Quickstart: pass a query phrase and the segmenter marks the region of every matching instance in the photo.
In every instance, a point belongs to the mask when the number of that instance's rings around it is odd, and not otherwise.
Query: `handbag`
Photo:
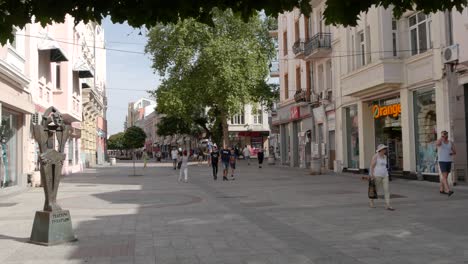
[[[376,186],[375,181],[374,179],[369,179],[368,192],[368,198],[371,199],[376,199],[378,198]]]
[[[180,169],[182,165],[182,161],[179,161],[177,166],[178,168],[179,169]]]

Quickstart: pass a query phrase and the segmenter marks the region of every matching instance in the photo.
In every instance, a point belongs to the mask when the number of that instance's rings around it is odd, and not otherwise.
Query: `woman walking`
[[[396,210],[390,205],[389,178],[387,167],[387,157],[385,154],[387,149],[387,145],[381,144],[377,148],[376,153],[373,157],[371,162],[370,169],[370,174],[371,180],[375,180],[375,183],[378,189],[383,190],[384,194],[385,202],[386,206],[384,207],[388,210],[392,211]],[[374,199],[370,199],[369,205],[371,208],[375,208]]]
[[[184,173],[184,182],[188,183],[188,162],[189,158],[186,150],[184,150],[181,159],[181,164],[179,176],[178,180],[179,182],[182,180],[182,176]]]

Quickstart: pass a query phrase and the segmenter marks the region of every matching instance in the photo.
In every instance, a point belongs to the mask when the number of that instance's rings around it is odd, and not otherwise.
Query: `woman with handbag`
[[[370,180],[375,181],[375,185],[378,189],[383,190],[384,194],[385,202],[386,206],[384,207],[388,210],[392,211],[396,210],[390,205],[389,176],[387,168],[387,157],[385,154],[387,149],[387,145],[381,144],[377,148],[376,153],[373,157],[371,162],[370,169]],[[371,208],[375,208],[374,199],[370,198],[369,205]]]

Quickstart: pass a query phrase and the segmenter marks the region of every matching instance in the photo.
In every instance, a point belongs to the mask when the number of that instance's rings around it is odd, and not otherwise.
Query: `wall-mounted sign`
[[[295,107],[291,107],[290,110],[290,119],[292,120],[301,118],[300,117],[300,107],[296,106]]]
[[[401,104],[397,103],[399,104],[385,105],[386,106],[374,105],[373,104],[372,111],[374,119],[377,119],[381,117],[391,116],[395,118],[399,116],[401,112]]]

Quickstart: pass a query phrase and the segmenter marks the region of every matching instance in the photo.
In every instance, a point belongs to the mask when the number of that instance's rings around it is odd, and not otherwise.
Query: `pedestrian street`
[[[434,183],[396,179],[390,182],[391,201],[395,211],[384,210],[383,198],[376,200],[376,208],[368,208],[367,181],[354,174],[339,174],[309,175],[305,169],[268,165],[258,168],[253,160],[251,166],[239,160],[235,180],[226,181],[214,180],[207,164],[190,163],[187,183],[177,181],[179,171],[173,169],[171,163],[156,163],[152,160],[144,170],[143,163],[137,161],[137,176],[133,176],[132,161],[120,161],[114,166],[100,166],[64,177],[59,188],[58,203],[64,209],[70,210],[74,231],[79,241],[48,247],[28,243],[35,211],[42,209],[44,196],[42,188],[31,188],[21,193],[2,197],[0,216],[0,264],[82,263],[205,264],[255,264],[370,263],[468,263],[468,235],[467,218],[468,187],[459,185],[454,188],[455,192],[451,197],[439,194],[438,184]]]

